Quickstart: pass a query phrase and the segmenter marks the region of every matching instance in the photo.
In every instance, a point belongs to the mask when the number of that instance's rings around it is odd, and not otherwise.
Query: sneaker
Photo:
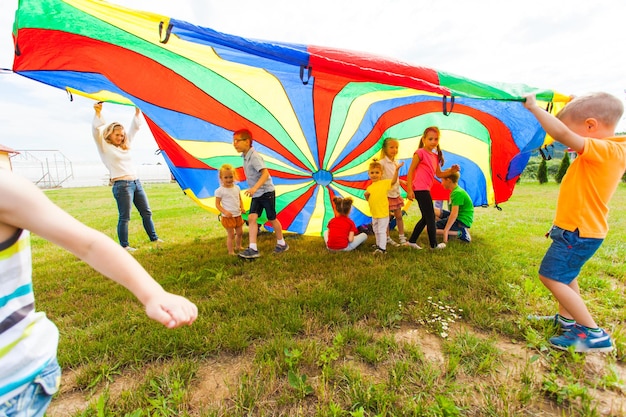
[[[461,241],[469,243],[471,242],[471,237],[468,229],[464,227],[463,227],[459,229],[458,236]]]
[[[128,246],[124,247],[124,248],[126,251],[131,253],[136,251],[138,249]]]
[[[283,245],[277,244],[274,249],[274,253],[281,253],[286,252],[289,248],[288,244],[286,243]]]
[[[163,240],[159,238],[155,239],[157,240],[152,240],[151,242],[159,244],[160,243],[164,243],[164,240]]]
[[[260,257],[259,251],[249,247],[244,250],[244,251],[239,253],[238,256],[242,258],[249,259],[251,259]]]
[[[406,237],[404,235],[400,235],[399,238],[399,243],[400,245],[404,245],[407,241]]]
[[[430,249],[436,250],[440,250],[446,248],[446,244],[442,242],[440,243],[436,246],[433,248]]]
[[[405,246],[410,247],[410,248],[419,250],[423,248],[415,243],[407,241],[403,246]]]
[[[567,321],[561,316],[557,313],[558,314],[546,316],[536,315],[528,315],[527,318],[528,320],[537,321],[548,321],[552,322],[556,326],[560,326],[561,330],[566,331],[570,330],[576,323],[574,320],[567,319]]]
[[[609,352],[613,350],[613,347],[610,336],[602,329],[598,332],[591,331],[589,328],[576,324],[569,330],[561,335],[550,338],[549,341],[552,346],[558,349],[567,350],[571,347],[573,347],[575,352]]]
[[[379,254],[383,255],[387,253],[387,251],[386,250],[379,247],[377,247],[375,251],[374,250],[373,254]]]
[[[387,244],[395,247],[399,247],[401,245],[395,241],[390,237],[388,237],[387,240]]]

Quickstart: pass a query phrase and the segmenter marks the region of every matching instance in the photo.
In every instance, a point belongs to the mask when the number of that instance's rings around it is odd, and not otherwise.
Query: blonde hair
[[[237,173],[235,169],[232,165],[228,164],[224,164],[219,168],[218,172],[220,181],[222,178],[224,173],[229,172],[231,172],[235,181],[238,181],[238,178]]]
[[[418,149],[424,147],[424,140],[428,132],[434,132],[436,133],[438,138],[440,138],[440,130],[435,126],[430,126],[425,129],[420,139]],[[440,166],[444,166],[444,157],[439,145],[438,143],[437,145],[437,149],[438,159]]]
[[[370,164],[369,163],[368,171],[372,169],[378,168],[379,169],[380,169],[382,173],[382,164],[377,160],[379,159],[374,158]]]
[[[388,145],[393,142],[395,142],[399,144],[399,140],[395,138],[389,137],[388,137],[383,140],[383,142],[380,154],[380,159],[387,157],[387,153],[386,153]]]
[[[594,92],[576,97],[563,108],[556,116],[561,120],[566,118],[574,122],[583,122],[588,118],[594,118],[607,127],[615,127],[621,118],[624,112],[624,106],[621,100],[610,94],[603,92]]]
[[[333,200],[336,212],[340,215],[347,216],[349,215],[353,202],[352,198],[348,197],[344,198],[338,197],[334,197]]]
[[[128,142],[128,138],[124,129],[123,125],[117,122],[114,122],[105,127],[103,131],[103,137],[106,142],[114,146],[120,147],[125,150],[129,150]],[[120,128],[124,130],[124,137],[121,142],[120,145],[116,145],[111,142],[110,137],[116,128]]]

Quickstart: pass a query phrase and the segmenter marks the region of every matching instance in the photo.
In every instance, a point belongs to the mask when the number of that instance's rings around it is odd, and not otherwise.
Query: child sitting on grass
[[[359,233],[354,221],[349,217],[353,202],[351,198],[334,197],[333,201],[336,214],[334,218],[329,221],[327,230],[324,231],[324,238],[327,248],[332,251],[350,251],[355,249],[360,245],[367,240],[367,233]]]

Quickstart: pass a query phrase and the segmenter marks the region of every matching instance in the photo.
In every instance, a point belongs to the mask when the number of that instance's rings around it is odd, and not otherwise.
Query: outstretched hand
[[[196,305],[184,297],[166,292],[163,293],[153,298],[146,303],[145,310],[148,317],[158,322],[171,329],[186,325],[190,325],[196,320],[198,313]]]

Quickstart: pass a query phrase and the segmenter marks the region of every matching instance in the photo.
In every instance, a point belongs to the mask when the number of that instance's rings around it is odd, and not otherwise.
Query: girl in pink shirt
[[[446,246],[444,242],[437,244],[436,233],[436,221],[432,197],[430,191],[435,176],[440,177],[447,176],[450,172],[459,172],[459,166],[455,164],[445,171],[440,170],[444,163],[444,157],[439,145],[440,130],[436,127],[432,126],[426,128],[421,138],[418,149],[414,154],[407,176],[407,181],[410,186],[407,189],[407,199],[412,200],[417,200],[422,216],[416,225],[406,245],[416,249],[422,249],[416,242],[419,236],[426,226],[428,234],[430,247],[434,249],[442,249]]]

